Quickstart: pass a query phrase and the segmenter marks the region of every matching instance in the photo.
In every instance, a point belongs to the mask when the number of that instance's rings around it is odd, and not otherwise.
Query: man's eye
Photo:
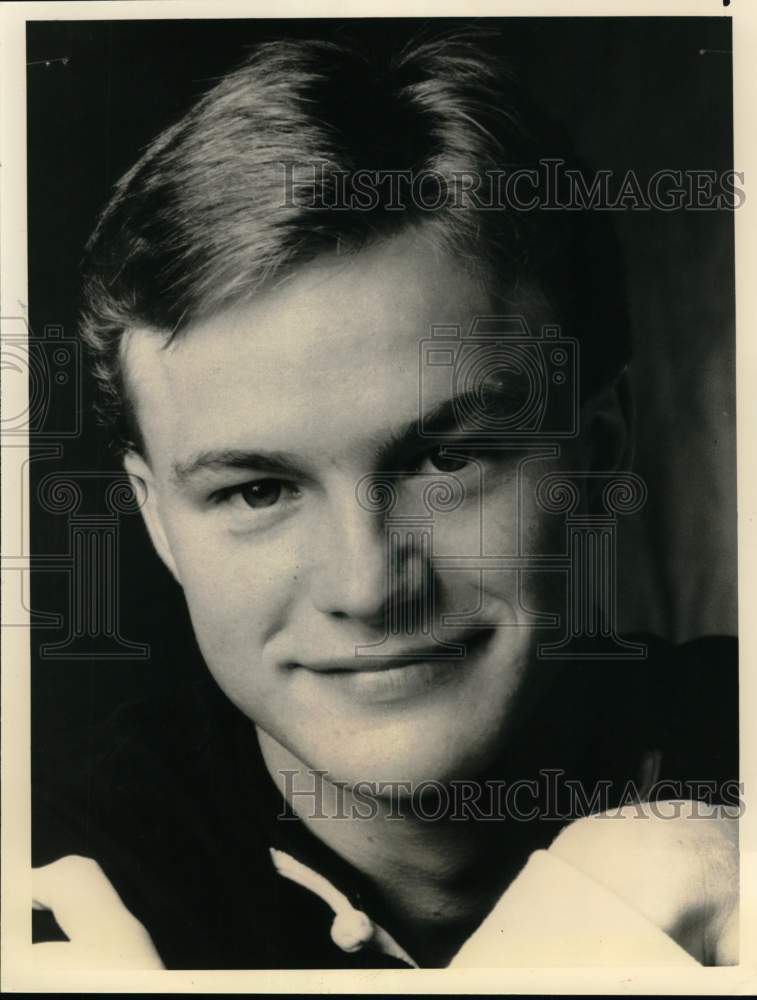
[[[281,497],[283,486],[281,480],[269,479],[264,479],[245,484],[237,489],[237,495],[248,506],[253,509],[265,508],[275,505]]]
[[[471,457],[450,455],[445,454],[445,447],[439,446],[427,452],[424,457],[437,471],[452,473],[461,471],[471,463]]]
[[[225,487],[217,491],[209,497],[210,503],[225,510],[240,523],[249,524],[254,520],[249,518],[250,511],[254,511],[265,521],[264,513],[270,509],[272,518],[291,510],[291,503],[300,499],[301,493],[296,483],[284,479],[266,478],[241,483],[237,485]]]

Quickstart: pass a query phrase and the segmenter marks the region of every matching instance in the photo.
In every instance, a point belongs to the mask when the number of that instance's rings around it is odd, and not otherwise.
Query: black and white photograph
[[[444,970],[470,985],[486,969],[490,991],[511,992],[517,970],[643,969],[671,989],[701,968],[756,969],[739,903],[749,798],[743,774],[746,688],[739,675],[740,572],[747,557],[737,531],[737,231],[751,195],[734,128],[734,12],[720,3],[695,16],[562,15],[440,16],[284,16],[273,8],[182,14],[180,4],[81,4],[24,4],[24,197],[4,215],[23,221],[25,253],[25,297],[2,295],[4,570],[5,684],[17,683],[25,760],[27,877],[4,924],[6,958],[24,954],[25,983],[86,972],[93,989],[113,975],[182,973],[354,972],[402,973],[391,988],[418,990],[422,970]]]

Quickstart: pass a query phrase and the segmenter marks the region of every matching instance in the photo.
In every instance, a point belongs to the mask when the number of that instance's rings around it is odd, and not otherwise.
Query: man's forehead
[[[163,418],[168,407],[205,411],[207,417],[216,409],[237,406],[240,412],[273,409],[279,422],[320,407],[333,411],[341,402],[353,410],[371,405],[380,407],[383,400],[411,397],[410,405],[417,394],[423,332],[410,321],[385,331],[361,330],[360,325],[336,324],[321,337],[311,329],[301,328],[294,336],[284,338],[281,324],[274,330],[255,323],[223,322],[187,332],[181,340],[166,345],[164,335],[134,329],[125,340],[123,365],[128,387],[139,411],[155,411],[156,417]]]
[[[377,452],[401,430],[418,425],[421,405],[418,372],[414,354],[404,361],[395,353],[388,361],[337,373],[331,368],[321,377],[316,369],[246,366],[242,360],[232,373],[213,371],[199,379],[169,370],[170,360],[162,367],[150,365],[153,355],[135,351],[133,371],[138,379],[141,365],[147,375],[136,391],[137,416],[152,455],[158,447],[174,468],[185,469],[198,462],[202,465],[227,464],[231,452],[286,453],[289,464],[311,462],[338,464],[352,454]]]
[[[447,258],[439,258],[405,239],[340,261],[312,267],[282,287],[190,327],[169,341],[166,335],[136,328],[124,336],[122,354],[125,377],[145,441],[170,433],[181,442],[197,437],[197,448],[236,447],[235,437],[253,430],[272,448],[290,450],[292,436],[308,438],[308,433],[376,435],[418,417],[422,390],[423,348],[435,324],[454,325],[466,330],[478,314],[492,311],[485,289]],[[445,388],[440,387],[427,402],[432,406],[444,401]]]
[[[318,345],[350,340],[352,334],[374,334],[374,348],[391,343],[394,331],[417,339],[426,335],[432,323],[457,321],[486,306],[488,295],[477,268],[448,254],[412,232],[406,232],[351,254],[324,254],[294,270],[280,280],[246,300],[231,304],[227,309],[185,326],[184,331],[172,338],[168,356],[187,342],[202,340],[211,352],[214,348],[213,337],[238,333],[253,341],[262,365],[278,353],[301,353],[309,362],[323,355]],[[329,363],[338,364],[337,357],[330,357]]]

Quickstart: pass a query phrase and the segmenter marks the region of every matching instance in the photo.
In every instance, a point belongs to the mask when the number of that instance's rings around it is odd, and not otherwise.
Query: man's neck
[[[291,807],[314,835],[364,875],[374,890],[378,919],[384,913],[406,947],[422,966],[445,966],[501,895],[525,859],[529,838],[526,824],[501,818],[484,822],[447,815],[429,821],[438,803],[426,803],[422,811],[412,799],[384,796],[371,799],[371,809],[366,808],[365,799],[355,800],[348,788],[329,781],[321,772],[311,770],[267,734],[259,730],[259,742],[268,771]],[[316,801],[318,809],[304,807]]]

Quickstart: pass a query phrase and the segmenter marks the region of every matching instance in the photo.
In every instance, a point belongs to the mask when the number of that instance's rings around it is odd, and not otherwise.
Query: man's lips
[[[292,665],[301,667],[316,673],[326,674],[376,672],[395,669],[414,664],[438,661],[464,660],[467,654],[477,648],[491,635],[492,629],[482,628],[468,633],[463,636],[445,637],[444,642],[454,646],[463,646],[462,654],[441,644],[429,644],[416,649],[398,648],[386,651],[378,655],[364,655],[353,651],[351,655],[303,661],[297,661]]]

